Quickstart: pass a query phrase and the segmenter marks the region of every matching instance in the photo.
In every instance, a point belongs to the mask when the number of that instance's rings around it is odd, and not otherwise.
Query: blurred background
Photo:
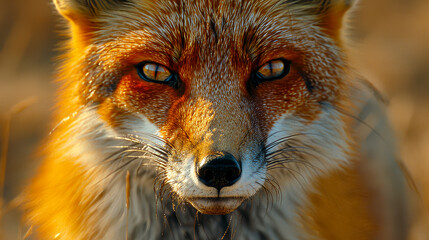
[[[0,135],[1,146],[8,151],[2,151],[2,158],[7,157],[6,171],[0,171],[0,192],[4,183],[1,213],[0,239],[22,239],[28,229],[20,222],[20,212],[14,208],[13,202],[36,169],[40,159],[37,155],[37,148],[50,131],[50,114],[54,101],[54,93],[56,85],[53,81],[55,56],[59,54],[54,50],[60,40],[57,33],[59,17],[54,12],[54,8],[49,0],[0,0]],[[353,23],[358,41],[351,53],[352,60],[359,70],[372,84],[378,88],[388,101],[388,113],[395,129],[398,142],[398,154],[407,167],[419,190],[421,201],[425,203],[425,207],[418,208],[416,222],[413,227],[411,240],[429,240],[428,210],[429,200],[429,0],[362,0],[356,19]],[[8,141],[3,141],[8,134]]]

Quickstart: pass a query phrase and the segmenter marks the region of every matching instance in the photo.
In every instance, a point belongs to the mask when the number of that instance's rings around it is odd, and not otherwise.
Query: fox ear
[[[115,9],[121,5],[128,3],[131,0],[53,0],[57,10],[63,16],[69,21],[71,30],[73,37],[74,43],[79,44],[87,45],[90,41],[93,30],[97,28],[95,19],[96,20],[100,13],[113,9]]]
[[[339,40],[342,26],[343,26],[345,14],[353,5],[357,4],[358,0],[286,0],[293,8],[298,10],[299,14],[311,15],[316,17],[317,24],[321,27],[323,31],[336,40]]]
[[[339,40],[341,36],[341,30],[344,24],[345,16],[346,12],[358,1],[356,0],[322,0],[322,2],[327,2],[325,6],[320,6],[322,7],[320,15],[321,18],[320,25],[324,31],[326,33],[336,40]]]
[[[112,9],[117,6],[126,3],[130,0],[53,0],[56,7],[60,14],[70,20],[75,21],[81,18],[88,18],[95,17],[101,12],[105,10]]]

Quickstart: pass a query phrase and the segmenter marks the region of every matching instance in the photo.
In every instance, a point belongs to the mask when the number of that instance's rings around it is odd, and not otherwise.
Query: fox
[[[57,102],[52,123],[53,129],[43,146],[43,160],[38,171],[25,190],[23,208],[26,222],[33,227],[34,237],[38,239],[146,239],[298,239],[354,240],[375,239],[396,240],[407,239],[409,220],[405,178],[396,160],[394,139],[382,103],[375,92],[353,67],[348,56],[345,30],[350,12],[359,2],[342,0],[53,0],[55,7],[63,19],[68,33],[59,62]]]

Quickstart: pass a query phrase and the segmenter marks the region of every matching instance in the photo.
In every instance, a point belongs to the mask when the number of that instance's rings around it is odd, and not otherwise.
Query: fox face
[[[34,224],[35,233],[41,239],[125,239],[164,239],[404,239],[408,229],[404,181],[394,158],[393,145],[379,140],[379,133],[390,134],[380,106],[347,63],[340,31],[345,13],[352,2],[337,0],[53,0],[57,9],[65,18],[71,37],[66,43],[59,74],[60,88],[53,129],[44,147],[44,159],[38,173],[24,192],[22,206],[29,224]],[[371,126],[364,120],[371,119]]]
[[[67,87],[64,94],[69,96],[60,108],[59,119],[78,111],[90,115],[92,120],[74,124],[78,132],[96,143],[98,150],[107,154],[112,146],[121,147],[121,152],[115,161],[129,163],[120,172],[149,166],[154,171],[156,186],[167,191],[179,202],[190,204],[201,213],[218,215],[230,213],[261,190],[277,186],[282,189],[299,182],[297,178],[308,180],[345,162],[348,145],[344,119],[337,109],[345,106],[347,73],[344,57],[340,54],[341,44],[339,36],[342,15],[347,8],[346,3],[333,1],[153,1],[99,1],[55,0],[56,8],[69,20],[72,32],[63,72]],[[106,166],[93,159],[83,163],[102,168]],[[74,101],[78,107],[65,106]],[[95,131],[95,125],[103,129]],[[132,152],[132,158],[124,152]],[[96,138],[91,132],[97,132]]]

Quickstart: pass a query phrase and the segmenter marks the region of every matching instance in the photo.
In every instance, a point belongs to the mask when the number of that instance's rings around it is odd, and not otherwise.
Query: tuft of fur
[[[384,142],[382,136],[390,133],[390,129],[380,127],[388,122],[379,111],[379,104],[349,65],[343,49],[344,43],[340,36],[344,15],[353,3],[339,0],[159,0],[54,0],[57,9],[69,22],[70,35],[59,76],[62,85],[54,118],[55,126],[45,146],[45,159],[38,173],[26,190],[24,206],[27,222],[34,225],[39,239],[136,239],[404,239],[407,232],[403,178],[394,162],[393,143]],[[237,158],[242,167],[242,175],[237,182],[218,191],[201,183],[196,175],[196,166],[207,156],[217,152],[228,152]],[[179,80],[177,86],[148,82],[140,78],[136,70],[141,62],[155,62],[168,68]],[[264,63],[281,58],[291,62],[290,73],[280,79],[254,84],[251,77]],[[229,197],[229,204],[210,206],[210,200]],[[204,199],[202,206],[195,203],[195,199]],[[198,212],[207,212],[227,215],[209,215]],[[369,126],[366,119],[376,119]],[[392,221],[400,216],[404,221]]]

